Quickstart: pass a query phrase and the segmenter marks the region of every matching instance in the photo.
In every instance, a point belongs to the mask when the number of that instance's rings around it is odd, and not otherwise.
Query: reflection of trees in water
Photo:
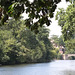
[[[73,70],[65,70],[64,72],[63,70],[63,75],[75,75],[75,71]]]

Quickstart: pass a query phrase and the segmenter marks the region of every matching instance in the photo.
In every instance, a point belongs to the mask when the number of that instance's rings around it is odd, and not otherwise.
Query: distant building
[[[64,54],[65,52],[65,48],[62,46],[60,46],[59,51],[60,54]]]

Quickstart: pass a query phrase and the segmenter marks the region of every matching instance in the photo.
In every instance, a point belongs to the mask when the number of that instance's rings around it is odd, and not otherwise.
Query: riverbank
[[[52,60],[50,61],[39,62],[30,62],[20,63],[10,64],[4,63],[6,64],[0,64],[0,66],[12,65],[17,65],[28,64],[33,64],[44,63],[48,63],[53,61],[55,60]]]

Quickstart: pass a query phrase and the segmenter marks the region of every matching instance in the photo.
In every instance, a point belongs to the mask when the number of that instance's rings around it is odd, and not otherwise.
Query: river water
[[[0,75],[75,75],[75,60],[58,60],[48,63],[42,63],[32,64],[28,64],[16,65],[12,66],[14,65],[8,66],[0,66]]]

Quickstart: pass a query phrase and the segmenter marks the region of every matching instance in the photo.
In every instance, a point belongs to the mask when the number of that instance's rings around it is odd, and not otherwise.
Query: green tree
[[[54,43],[59,46],[59,39],[57,35],[52,35],[51,40],[54,40]]]
[[[9,17],[14,17],[12,18],[18,19],[20,16],[20,14],[24,13],[24,12],[28,14],[28,19],[25,20],[25,22],[26,26],[27,26],[32,30],[36,29],[35,30],[36,34],[38,31],[38,27],[44,25],[45,23],[48,27],[50,25],[51,21],[49,18],[52,18],[55,10],[57,6],[57,4],[62,0],[33,0],[33,2],[30,2],[30,0],[0,0],[0,18],[1,24],[5,24],[3,23],[7,21]],[[37,22],[33,22],[33,20],[36,18],[38,21]],[[70,0],[65,0],[68,1]]]
[[[60,45],[64,46],[65,45],[62,34],[59,38],[57,35],[53,35],[51,38],[51,40],[54,40],[54,43],[58,46],[62,46]]]
[[[0,29],[0,63],[3,64],[14,64],[23,63],[38,62],[44,62],[52,60],[54,58],[53,56],[54,54],[52,51],[53,48],[51,43],[50,42],[49,38],[48,40],[49,33],[48,29],[44,28],[46,27],[39,28],[39,32],[40,31],[36,36],[36,34],[32,32],[28,29],[25,27],[24,22],[19,20],[18,22],[18,20],[16,21],[12,19],[13,20],[9,20],[11,21],[4,26],[1,26]],[[53,53],[53,55],[51,54]]]
[[[59,45],[65,46],[65,44],[63,36],[61,35],[59,38]]]
[[[69,5],[67,9],[66,10],[62,9],[61,8],[59,12],[57,12],[56,19],[58,20],[58,24],[62,27],[62,31],[65,43],[66,49],[66,53],[75,53],[74,51],[75,49],[75,45],[74,47],[75,43],[75,3],[74,3],[70,5]]]
[[[57,12],[56,18],[58,21],[58,26],[59,24],[62,28],[62,32],[64,37],[64,40],[70,40],[71,38],[75,38],[75,16],[74,12],[75,14],[75,9],[74,5],[69,5],[66,11],[64,9],[60,9],[60,12]]]

